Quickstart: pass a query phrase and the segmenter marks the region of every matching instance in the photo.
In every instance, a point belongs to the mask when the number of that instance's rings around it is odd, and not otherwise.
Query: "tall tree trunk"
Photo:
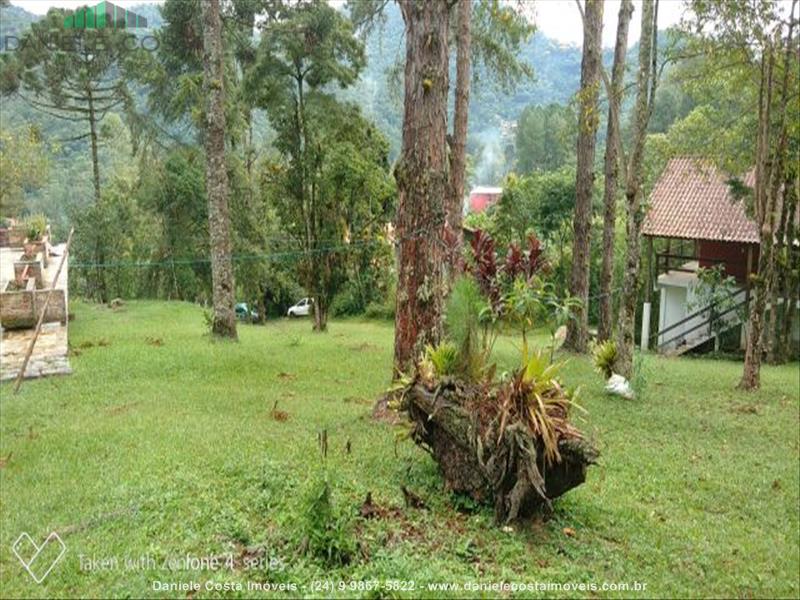
[[[641,29],[636,99],[634,110],[634,122],[633,145],[627,169],[627,178],[625,192],[627,213],[626,228],[626,253],[622,295],[619,311],[617,339],[617,357],[615,368],[618,373],[630,379],[633,373],[633,357],[635,338],[635,315],[638,296],[638,286],[640,251],[640,233],[643,216],[641,201],[643,178],[642,168],[647,127],[652,110],[657,82],[657,1],[644,0],[642,6]]]
[[[790,90],[790,69],[793,64],[792,41],[795,22],[794,18],[795,0],[792,5],[783,63],[784,70],[778,109],[777,140],[774,150],[770,146],[772,123],[773,74],[775,62],[774,49],[770,46],[762,59],[762,72],[759,105],[759,124],[757,148],[755,194],[755,210],[760,228],[760,249],[757,276],[755,280],[755,299],[751,308],[748,325],[748,335],[742,379],[739,384],[739,389],[752,390],[760,388],[760,372],[763,348],[762,337],[767,301],[775,284],[775,207],[780,188],[785,179],[783,171],[788,140],[787,121],[786,117]]]
[[[447,284],[444,263],[446,252],[444,248],[448,178],[448,165],[446,148],[448,77],[448,4],[443,0],[424,2],[404,0],[400,5],[405,24],[406,48],[403,136],[401,155],[395,170],[399,196],[396,220],[396,233],[399,250],[397,299],[395,325],[394,367],[397,372],[407,369],[427,343],[438,343],[442,328],[442,303]]]
[[[613,327],[613,298],[612,293],[616,212],[616,197],[619,174],[619,160],[625,158],[619,156],[618,149],[619,134],[615,117],[619,112],[622,99],[629,23],[633,12],[632,0],[623,0],[620,6],[612,71],[612,89],[608,99],[609,105],[604,170],[605,177],[604,194],[603,253],[600,280],[600,305],[598,333],[598,341],[604,341],[611,338]]]
[[[775,255],[775,266],[772,283],[770,287],[769,308],[769,317],[764,338],[764,342],[766,350],[766,359],[768,364],[778,364],[780,360],[780,353],[778,345],[779,302],[784,285],[784,272],[780,267],[785,249],[783,234],[786,228],[787,206],[789,199],[787,193],[792,189],[784,185],[780,200],[776,199],[777,206],[776,210],[777,224],[773,251]]]
[[[449,229],[450,255],[448,262],[451,280],[461,272],[461,257],[463,242],[462,217],[466,169],[466,144],[468,128],[468,118],[470,87],[471,52],[471,16],[472,0],[458,0],[456,77],[453,136],[451,149],[450,172],[447,207],[447,220]]]
[[[758,131],[754,198],[756,220],[759,225],[760,236],[759,257],[756,276],[751,278],[755,292],[749,315],[747,327],[747,340],[743,373],[738,388],[748,390],[760,388],[760,369],[762,358],[762,335],[764,314],[768,292],[767,283],[764,277],[768,269],[772,245],[771,234],[771,211],[769,207],[770,200],[766,182],[768,178],[767,170],[770,127],[773,58],[770,52],[768,56],[762,56],[758,120]]]
[[[90,132],[90,140],[93,180],[93,185],[95,206],[99,206],[101,199],[98,134],[97,133],[97,120],[94,99],[91,86],[86,87],[86,96],[88,107],[88,117]],[[103,266],[105,262],[105,252],[101,240],[96,237],[94,259],[96,263],[95,274],[96,281],[94,286],[97,297],[103,304],[109,301],[105,270]]]
[[[786,211],[786,222],[783,236],[786,241],[786,260],[783,266],[783,286],[781,295],[784,299],[785,307],[783,321],[779,324],[778,345],[778,352],[780,360],[785,362],[792,359],[794,353],[792,333],[797,313],[798,297],[800,297],[800,276],[797,271],[796,251],[791,243],[798,235],[795,225],[796,213],[800,199],[800,177],[796,174],[793,182],[786,182],[786,187],[792,187],[794,192],[786,197],[789,204]],[[800,162],[800,157],[795,157],[796,164]]]
[[[327,331],[328,307],[327,299],[322,295],[318,295],[314,297],[314,319],[313,330],[319,332],[323,332]]]
[[[584,36],[581,75],[579,127],[577,144],[576,197],[573,229],[574,233],[570,293],[581,301],[568,325],[564,346],[576,352],[586,352],[588,345],[588,303],[592,205],[596,135],[598,124],[598,104],[601,62],[601,44],[603,5],[602,0],[586,0],[584,20]]]
[[[93,182],[95,203],[99,205],[101,192],[98,150],[97,121],[93,96],[91,87],[87,85],[87,91],[88,117],[90,129],[90,134],[91,152],[93,175]]]
[[[237,339],[234,305],[234,279],[231,255],[230,224],[228,201],[228,180],[225,159],[224,71],[220,9],[220,0],[205,0],[201,3],[204,32],[204,91],[206,98],[205,133],[204,137],[206,154],[206,188],[207,192],[213,295],[213,312],[212,333],[217,337]]]

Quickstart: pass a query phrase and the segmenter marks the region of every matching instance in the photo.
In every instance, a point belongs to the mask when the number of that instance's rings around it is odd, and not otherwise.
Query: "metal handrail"
[[[740,308],[749,302],[748,297],[739,303],[727,309],[721,313],[714,315],[712,312],[712,316],[707,320],[700,323],[661,343],[656,346],[660,349],[682,338],[685,338],[689,333],[720,319],[729,313]],[[659,335],[663,335],[662,331]]]
[[[666,333],[686,323],[708,311],[713,309],[719,303],[730,298],[734,298],[739,294],[743,293],[747,294],[745,289],[739,289],[734,292],[712,304],[709,305],[689,315],[667,327],[664,329],[651,334],[650,339],[652,341]]]
[[[721,258],[707,257],[698,255],[674,254],[665,252],[656,254],[656,268],[659,273],[662,269],[662,262],[664,272],[671,270],[685,272],[696,272],[692,269],[685,269],[681,267],[670,267],[670,261],[676,259],[686,261],[703,261],[717,264],[732,265],[743,265],[745,261],[732,260],[725,258]]]

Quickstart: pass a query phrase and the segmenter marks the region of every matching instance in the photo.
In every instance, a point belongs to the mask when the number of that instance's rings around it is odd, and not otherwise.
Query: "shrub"
[[[494,324],[496,315],[481,293],[475,280],[468,277],[461,277],[454,284],[447,302],[445,322],[448,336],[457,351],[457,370],[459,375],[470,381],[478,381],[485,373],[496,334]]]
[[[364,312],[365,307],[362,305],[360,300],[351,288],[346,288],[336,295],[331,303],[330,310],[331,315],[335,317],[350,316],[356,315]]]
[[[47,219],[45,215],[40,213],[29,216],[25,221],[25,228],[27,237],[31,242],[41,240],[47,229]]]
[[[303,512],[303,523],[304,545],[307,553],[329,566],[345,565],[350,563],[356,553],[357,545],[352,531],[350,516],[337,510],[332,501],[331,486],[326,477],[314,482],[305,499],[305,504]]]
[[[455,345],[449,342],[443,342],[434,347],[430,345],[426,346],[425,354],[421,366],[421,371],[426,375],[432,378],[435,377],[439,378],[458,374],[459,360],[459,354]]]
[[[569,422],[569,413],[578,391],[566,389],[560,381],[559,374],[564,363],[552,363],[543,352],[539,351],[527,358],[527,362],[513,375],[510,381],[499,388],[500,411],[499,434],[501,438],[507,426],[517,422],[522,422],[533,436],[540,439],[543,447],[545,460],[550,464],[561,461],[557,443],[561,438],[581,437],[580,433]]]
[[[396,307],[396,284],[392,284],[388,289],[386,296],[381,302],[372,302],[368,304],[365,310],[365,316],[370,319],[389,320],[394,320]]]

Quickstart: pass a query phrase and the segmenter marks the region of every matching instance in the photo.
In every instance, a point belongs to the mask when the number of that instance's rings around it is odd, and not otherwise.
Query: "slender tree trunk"
[[[635,315],[638,296],[638,285],[640,253],[640,230],[644,215],[640,205],[641,201],[643,178],[642,168],[647,127],[652,110],[656,87],[657,19],[657,3],[652,0],[644,0],[642,6],[641,29],[636,99],[634,110],[634,124],[633,145],[628,166],[625,192],[627,213],[626,228],[626,258],[618,322],[616,371],[630,380],[633,374],[633,356],[635,341]]]
[[[612,293],[616,212],[616,200],[619,172],[619,160],[625,158],[618,155],[618,133],[614,116],[619,113],[623,92],[622,86],[624,77],[629,23],[633,12],[633,3],[629,0],[623,0],[620,6],[612,72],[612,91],[608,98],[609,106],[604,170],[605,176],[604,201],[603,248],[600,282],[600,304],[598,336],[600,342],[611,338],[613,327],[613,300]]]
[[[780,354],[778,346],[779,300],[784,286],[783,271],[780,267],[781,259],[785,249],[783,234],[786,228],[786,220],[787,205],[789,201],[787,192],[791,189],[784,186],[777,212],[779,216],[776,230],[777,234],[774,243],[775,265],[772,283],[770,287],[769,310],[769,317],[764,338],[764,342],[766,349],[766,360],[768,364],[778,364],[780,360]]]
[[[95,206],[99,206],[101,199],[99,156],[99,148],[97,130],[97,122],[94,99],[91,87],[87,85],[86,94],[88,109],[88,117],[90,132],[90,140],[93,180]],[[96,282],[94,288],[101,303],[107,303],[109,299],[105,270],[102,265],[105,261],[105,252],[101,240],[96,237],[94,259],[97,264],[95,271]]]
[[[212,333],[217,337],[237,339],[234,305],[235,286],[231,256],[230,223],[228,200],[228,179],[225,161],[225,111],[224,74],[220,6],[220,0],[205,0],[201,3],[204,29],[204,91],[206,98],[205,133],[206,171],[213,295],[213,313]]]
[[[792,359],[794,353],[792,333],[797,313],[797,305],[800,294],[800,277],[797,272],[797,255],[790,241],[796,239],[798,233],[795,226],[796,213],[800,199],[800,176],[795,175],[794,182],[787,182],[786,187],[793,187],[793,193],[788,196],[787,218],[783,234],[784,238],[788,242],[786,246],[786,261],[783,266],[783,284],[782,295],[785,305],[784,318],[779,327],[778,343],[779,349],[778,353],[781,361],[787,361]],[[795,157],[796,161],[800,162],[800,157]]]
[[[769,124],[771,111],[772,77],[773,59],[771,55],[762,56],[758,120],[758,130],[755,185],[755,213],[760,232],[759,257],[756,276],[752,277],[754,292],[754,300],[750,308],[747,331],[748,335],[746,347],[743,374],[739,384],[740,389],[750,390],[760,388],[760,369],[762,357],[762,334],[764,314],[768,292],[765,276],[770,259],[772,243],[771,236],[771,219],[767,189],[767,162],[770,132]]]
[[[95,202],[97,205],[100,201],[101,192],[98,150],[98,141],[96,117],[94,99],[91,88],[87,86],[88,121],[89,119],[91,150]]]
[[[324,332],[327,330],[328,311],[328,303],[326,298],[322,295],[318,295],[314,297],[314,320],[313,331]]]
[[[755,280],[755,299],[749,316],[748,335],[742,379],[739,384],[739,389],[752,390],[760,388],[760,371],[763,350],[762,335],[765,319],[765,311],[773,286],[778,284],[775,280],[775,207],[781,184],[785,181],[783,172],[788,140],[787,121],[786,117],[790,92],[790,71],[793,64],[792,42],[793,38],[795,1],[792,5],[783,63],[784,70],[781,91],[781,99],[778,108],[777,142],[773,152],[770,146],[772,123],[773,74],[775,61],[774,51],[770,48],[762,58],[762,70],[759,113],[759,139],[757,145],[759,154],[756,161],[755,203],[760,229],[760,250],[757,276]]]
[[[450,167],[450,183],[448,191],[447,212],[447,220],[449,229],[450,255],[448,262],[451,280],[460,273],[463,241],[462,218],[466,168],[466,143],[468,128],[471,58],[470,52],[471,40],[471,16],[472,0],[459,0],[457,6],[458,15],[456,73],[454,120]]]
[[[598,125],[598,101],[602,53],[601,44],[603,5],[602,0],[585,0],[584,39],[581,72],[580,107],[577,151],[576,200],[573,227],[574,232],[570,293],[581,301],[568,325],[564,347],[576,352],[585,353],[588,347],[588,303],[593,181],[596,136]]]
[[[442,0],[423,2],[405,0],[399,3],[405,23],[406,43],[404,118],[401,156],[395,169],[399,197],[396,221],[396,232],[399,251],[397,304],[396,308],[394,362],[396,372],[408,369],[427,343],[437,343],[441,335],[443,298],[447,285],[444,265],[446,254],[444,243],[446,220],[446,199],[449,175],[446,147],[448,78],[448,4]]]

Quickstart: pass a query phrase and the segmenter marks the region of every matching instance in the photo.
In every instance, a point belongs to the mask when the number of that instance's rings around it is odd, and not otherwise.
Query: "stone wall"
[[[43,324],[42,329],[27,367],[25,376],[29,378],[57,374],[67,374],[71,373],[68,357],[68,347],[67,326],[56,322]],[[34,328],[14,331],[4,330],[0,331],[0,380],[12,379],[17,376],[34,333]]]

